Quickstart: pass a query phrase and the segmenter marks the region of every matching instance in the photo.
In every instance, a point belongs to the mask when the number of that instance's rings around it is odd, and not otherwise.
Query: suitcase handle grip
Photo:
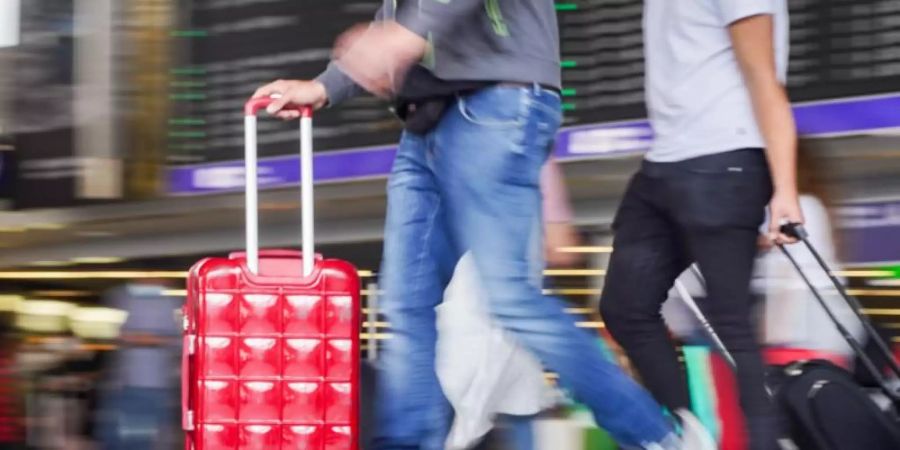
[[[252,274],[258,274],[259,270],[258,166],[257,155],[257,112],[269,105],[274,99],[270,97],[250,99],[245,105],[245,189],[246,251],[248,268]],[[300,111],[300,143],[301,225],[301,237],[302,255],[314,255],[314,254],[313,167],[312,107],[306,106],[289,105],[289,107]],[[313,273],[315,258],[304,258],[302,262],[303,277],[308,277]]]
[[[780,227],[780,231],[784,234],[791,237],[802,241],[808,238],[808,234],[805,228],[802,224],[798,223],[786,223]]]
[[[277,97],[259,97],[257,98],[252,98],[245,103],[244,110],[245,116],[256,116],[260,110],[267,108]],[[300,112],[302,117],[312,117],[313,109],[311,106],[299,106],[288,104],[282,109],[291,110],[295,110]]]

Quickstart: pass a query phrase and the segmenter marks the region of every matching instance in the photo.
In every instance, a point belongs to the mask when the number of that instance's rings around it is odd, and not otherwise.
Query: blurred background
[[[326,0],[0,0],[0,369],[0,448],[69,449],[114,448],[104,437],[121,432],[121,421],[159,435],[154,448],[180,448],[178,382],[180,315],[187,269],[200,258],[240,249],[243,241],[243,182],[241,105],[259,84],[278,78],[313,78],[328,62],[331,43],[342,29],[371,18],[380,1]],[[895,0],[791,0],[792,40],[789,89],[804,142],[811,193],[828,205],[841,274],[872,317],[894,336],[900,334],[900,3]],[[580,266],[548,272],[554,292],[568,299],[581,327],[604,330],[594,312],[611,243],[610,222],[620,196],[651,138],[642,103],[643,74],[640,0],[558,0],[562,39],[565,123],[555,150],[566,174],[584,246],[566,250],[584,255]],[[384,186],[401,126],[381,100],[363,98],[315,117],[317,239],[322,253],[354,262],[364,279],[364,358],[376,358],[379,342],[390,337],[389,325],[377,316],[377,277],[385,203]],[[273,247],[299,247],[299,161],[296,124],[260,121],[262,245]]]

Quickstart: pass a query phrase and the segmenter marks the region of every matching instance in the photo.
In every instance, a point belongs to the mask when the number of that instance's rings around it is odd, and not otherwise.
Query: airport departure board
[[[313,77],[326,66],[333,40],[345,28],[371,19],[381,1],[377,0],[191,0],[183,12],[181,24],[172,33],[180,64],[171,70],[173,111],[169,144],[173,164],[233,159],[241,157],[242,137],[241,104],[257,85],[274,79]],[[789,0],[792,30],[789,87],[793,101],[806,101],[900,91],[900,0]],[[555,3],[560,23],[564,105],[567,125],[594,123],[643,117],[643,54],[641,34],[641,0],[560,0]],[[316,115],[316,151],[328,151],[391,143],[397,140],[400,126],[382,100],[362,98]],[[290,154],[297,151],[295,126],[266,120],[260,122],[262,156]]]
[[[788,0],[791,14],[791,38],[789,76],[789,92],[795,102],[900,91],[900,0]],[[642,2],[638,0],[586,0],[569,2],[565,8],[558,2],[562,47],[564,81],[570,98],[568,121],[576,123],[589,123],[643,117],[643,57],[641,33]]]

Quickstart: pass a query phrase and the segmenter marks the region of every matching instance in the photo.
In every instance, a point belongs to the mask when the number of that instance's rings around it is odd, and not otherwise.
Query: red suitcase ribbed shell
[[[312,276],[303,279],[300,252],[274,250],[260,251],[259,276],[249,272],[244,254],[233,254],[228,258],[207,258],[194,266],[190,273],[185,311],[185,345],[183,369],[184,427],[187,433],[186,448],[200,450],[354,450],[358,448],[359,351],[359,279],[355,268],[345,261],[317,259]]]

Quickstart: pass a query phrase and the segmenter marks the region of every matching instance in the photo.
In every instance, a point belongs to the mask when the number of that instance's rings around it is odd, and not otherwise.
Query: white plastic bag
[[[492,322],[480,286],[476,269],[470,255],[466,254],[460,261],[453,278],[445,293],[444,303],[437,308],[437,323],[438,335],[436,364],[437,374],[445,394],[457,414],[445,446],[449,450],[467,449],[477,443],[493,426],[493,419],[498,414],[521,415],[533,415],[554,404],[557,397],[545,380],[541,364],[526,350],[518,345],[504,330]]]

